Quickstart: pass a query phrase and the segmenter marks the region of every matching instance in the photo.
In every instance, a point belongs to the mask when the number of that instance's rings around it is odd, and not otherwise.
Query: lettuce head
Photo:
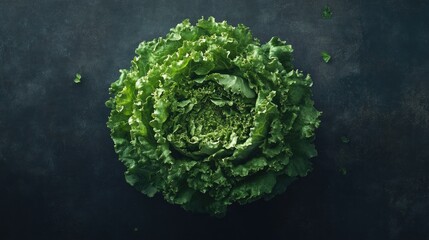
[[[165,37],[142,42],[137,48],[129,70],[120,70],[120,78],[111,84],[110,90],[111,98],[105,103],[111,110],[107,125],[111,132],[115,150],[126,167],[125,178],[128,183],[149,197],[159,193],[170,203],[177,204],[188,210],[220,216],[224,215],[228,206],[234,203],[245,204],[262,198],[267,199],[285,191],[287,186],[299,177],[306,176],[311,169],[310,159],[317,154],[313,142],[316,129],[319,125],[320,112],[315,109],[311,97],[312,78],[291,66],[293,48],[277,37],[262,45],[244,25],[232,26],[224,22],[216,22],[214,18],[202,18],[194,26],[187,19],[170,30]]]

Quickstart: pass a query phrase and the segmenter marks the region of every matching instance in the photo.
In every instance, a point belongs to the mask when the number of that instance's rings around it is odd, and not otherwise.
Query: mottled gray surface
[[[304,0],[140,1],[110,0],[69,1],[51,0],[34,1],[18,0],[0,0],[0,239],[289,239],[429,239],[429,27],[429,2],[421,0],[401,0],[369,1],[336,0],[328,1]],[[118,68],[128,68],[134,50],[140,41],[165,35],[169,28],[186,18],[195,19],[210,15],[233,24],[245,23],[263,43],[275,34],[293,44],[295,51],[295,65],[312,75],[314,82],[314,97],[318,108],[324,112],[316,143],[320,154],[314,161],[315,168],[311,175],[294,183],[286,193],[268,202],[261,201],[245,206],[233,206],[224,219],[192,214],[166,203],[159,197],[150,199],[131,188],[123,179],[124,166],[117,160],[105,123],[109,111],[104,107],[109,84],[118,77]],[[321,10],[326,2],[332,6],[333,18],[328,20],[321,19]],[[333,57],[332,63],[324,64],[320,57],[320,51],[329,51]],[[73,80],[75,72],[82,73],[82,85],[74,85]],[[345,144],[339,139],[346,135],[351,143]]]

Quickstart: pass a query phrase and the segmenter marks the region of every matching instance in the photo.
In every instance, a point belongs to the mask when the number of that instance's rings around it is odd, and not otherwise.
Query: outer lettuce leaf
[[[234,203],[245,204],[261,198],[269,199],[285,191],[288,185],[299,177],[306,176],[312,167],[310,159],[317,155],[313,142],[316,129],[319,125],[320,112],[315,109],[311,97],[311,78],[294,69],[292,62],[292,47],[278,38],[272,38],[267,44],[261,44],[244,25],[232,26],[225,22],[216,22],[214,18],[200,19],[194,26],[187,19],[170,30],[166,37],[140,43],[137,50],[129,70],[121,70],[120,78],[110,86],[111,98],[105,103],[111,110],[107,125],[110,129],[116,152],[126,167],[125,177],[127,182],[143,193],[151,197],[160,192],[168,202],[181,205],[184,209],[219,216],[225,215],[228,206]]]

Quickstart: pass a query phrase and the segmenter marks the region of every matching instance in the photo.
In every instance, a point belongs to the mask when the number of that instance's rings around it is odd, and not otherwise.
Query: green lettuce
[[[292,46],[275,37],[265,44],[261,44],[244,25],[232,26],[224,22],[216,22],[214,18],[200,19],[195,26],[186,19],[174,28],[164,37],[141,43],[136,50],[129,70],[121,70],[119,79],[111,84],[110,90],[111,98],[105,103],[111,110],[107,125],[111,132],[115,150],[126,167],[125,177],[127,182],[146,195],[151,197],[160,192],[169,203],[181,205],[184,209],[220,216],[225,214],[228,206],[234,203],[245,204],[262,198],[269,199],[285,191],[287,186],[298,177],[306,176],[313,166],[309,159],[317,155],[313,142],[321,113],[314,108],[311,96],[312,79],[292,66]]]

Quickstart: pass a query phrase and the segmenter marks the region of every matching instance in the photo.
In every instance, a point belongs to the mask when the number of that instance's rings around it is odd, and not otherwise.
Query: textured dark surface
[[[353,1],[251,0],[229,1],[143,1],[107,0],[71,1],[47,0],[39,1],[1,0],[0,8],[0,239],[282,239],[411,239],[429,239],[429,27],[429,1],[417,0]],[[261,201],[245,206],[233,206],[223,220],[192,214],[165,202],[159,197],[149,198],[130,187],[123,178],[124,167],[117,159],[106,125],[108,110],[104,105],[110,83],[118,78],[118,68],[128,68],[138,42],[165,35],[170,28],[187,17],[194,22],[203,15],[215,17],[233,24],[244,23],[264,42],[274,35],[283,38],[294,46],[295,66],[312,74],[314,82],[313,92],[317,107],[324,112],[316,142],[320,157],[314,159],[314,171],[307,177],[296,182],[282,195],[268,202]],[[334,16],[329,20],[322,19],[321,10],[326,2],[330,4]],[[320,51],[329,51],[333,57],[332,63],[323,64]],[[82,73],[82,85],[73,84],[75,72]],[[350,143],[342,143],[341,136],[348,136]]]

